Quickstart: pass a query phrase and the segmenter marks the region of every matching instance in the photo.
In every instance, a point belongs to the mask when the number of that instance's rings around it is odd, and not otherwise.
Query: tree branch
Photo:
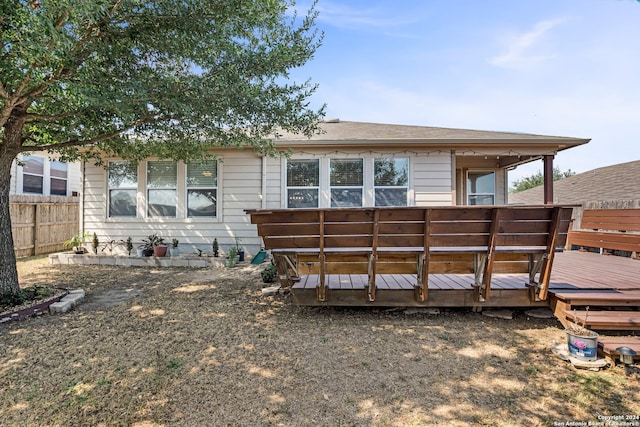
[[[66,118],[71,117],[79,113],[79,111],[72,111],[74,112],[69,112],[53,115],[29,114],[27,114],[26,118],[26,122],[28,123],[36,121],[40,121],[49,123],[58,120]]]
[[[49,86],[65,74],[65,71],[70,74],[70,67],[63,64],[50,74],[46,78],[44,82],[26,93],[19,97],[18,104],[38,96],[44,92]],[[80,59],[80,55],[76,56],[89,38],[94,30],[102,24],[107,22],[122,4],[122,0],[116,0],[108,14],[101,20],[94,23],[86,28],[83,34],[69,53],[76,59]],[[30,76],[33,71],[43,64],[37,63],[33,63],[31,68],[25,79],[15,93],[19,95],[31,80]],[[62,27],[69,15],[68,10],[53,24],[56,30]],[[53,50],[53,39],[50,45],[51,50]]]
[[[68,141],[61,143],[50,144],[38,146],[22,146],[22,148],[26,148],[42,150],[57,149],[71,147],[76,147],[92,145],[117,136],[141,124],[151,122],[154,120],[149,118],[145,118],[136,121],[127,126],[116,131],[94,137],[90,139],[82,140],[77,139]]]

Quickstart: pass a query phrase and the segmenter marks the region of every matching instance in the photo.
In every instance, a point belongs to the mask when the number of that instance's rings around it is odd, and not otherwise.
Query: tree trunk
[[[6,155],[4,152],[0,160],[0,296],[8,293],[16,295],[19,291],[19,286],[11,223],[9,203],[9,196],[11,173],[11,166],[15,156]]]

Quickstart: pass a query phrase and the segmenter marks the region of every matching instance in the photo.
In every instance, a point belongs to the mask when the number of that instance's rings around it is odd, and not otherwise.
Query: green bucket
[[[267,253],[265,250],[260,250],[252,259],[251,264],[259,264],[263,263],[266,257]]]

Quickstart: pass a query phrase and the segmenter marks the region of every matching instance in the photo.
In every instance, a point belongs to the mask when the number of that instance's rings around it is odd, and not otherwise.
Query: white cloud
[[[546,20],[536,23],[530,31],[510,37],[506,42],[506,52],[488,59],[492,65],[508,68],[520,68],[527,67],[552,59],[556,55],[550,54],[541,54],[536,51],[543,49],[539,46],[547,34],[556,27],[566,21],[565,19],[558,19],[554,20]]]
[[[409,18],[401,17],[396,14],[397,10],[391,11],[378,8],[369,8],[353,7],[347,6],[339,2],[323,1],[316,5],[316,10],[320,13],[316,21],[335,27],[345,29],[359,29],[368,28],[377,29],[400,28],[420,21],[420,19],[414,16]],[[308,10],[309,7],[303,4],[298,5],[304,10]]]

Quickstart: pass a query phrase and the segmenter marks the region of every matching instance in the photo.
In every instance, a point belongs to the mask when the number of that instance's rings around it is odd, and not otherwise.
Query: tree
[[[40,150],[61,154],[61,160],[92,159],[99,163],[101,156],[117,156],[127,160],[138,161],[152,154],[161,158],[181,160],[205,159],[212,147],[250,147],[268,155],[277,151],[267,138],[279,129],[311,135],[315,130],[325,108],[314,109],[309,106],[309,98],[316,88],[310,81],[299,83],[289,81],[289,71],[306,63],[320,45],[323,37],[314,29],[316,13],[313,7],[303,16],[292,15],[293,1],[286,0],[3,0],[0,5],[0,294],[19,292],[9,210],[10,165],[19,153]]]
[[[544,176],[542,172],[538,171],[537,173],[527,177],[517,180],[512,183],[512,187],[510,191],[514,193],[526,190],[535,187],[542,185],[544,182]],[[553,181],[555,181],[569,177],[577,174],[569,169],[563,172],[560,171],[559,167],[554,167],[553,172]]]

